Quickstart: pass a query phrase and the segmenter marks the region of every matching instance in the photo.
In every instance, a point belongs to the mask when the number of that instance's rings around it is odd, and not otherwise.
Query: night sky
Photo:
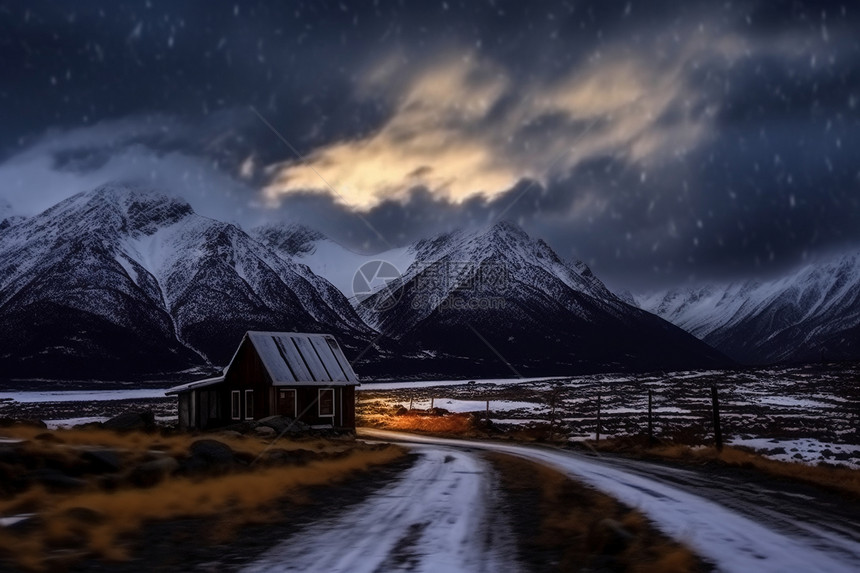
[[[0,197],[16,214],[31,215],[70,195],[111,180],[131,179],[188,199],[198,212],[250,227],[269,221],[301,221],[360,251],[381,250],[456,227],[484,225],[500,218],[515,221],[566,257],[583,259],[613,287],[637,290],[699,280],[768,276],[829,253],[860,246],[860,6],[847,2],[503,2],[397,2],[382,0],[362,2],[82,2],[0,2]]]

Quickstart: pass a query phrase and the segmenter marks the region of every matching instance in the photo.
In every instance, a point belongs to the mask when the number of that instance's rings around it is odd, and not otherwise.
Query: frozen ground
[[[837,456],[849,458],[841,463],[860,470],[860,446],[825,442],[814,439],[804,438],[788,440],[753,438],[736,438],[729,441],[731,445],[748,447],[757,451],[772,459],[789,462],[813,460],[829,460]]]
[[[856,515],[853,520],[839,519],[823,510],[811,516],[792,512],[792,506],[780,492],[746,488],[741,480],[727,483],[696,472],[609,458],[590,458],[568,451],[487,442],[452,440],[373,430],[361,430],[361,436],[383,440],[418,443],[424,453],[430,445],[440,448],[438,455],[442,457],[451,448],[465,448],[462,452],[489,450],[510,454],[551,466],[571,477],[584,482],[645,513],[664,533],[686,544],[720,570],[728,572],[782,572],[786,571],[855,572],[860,564],[860,524]],[[458,500],[456,492],[448,491],[448,500]],[[802,508],[810,501],[800,500],[794,503]],[[755,495],[755,504],[744,498]],[[295,551],[300,551],[300,544],[296,543]]]
[[[573,440],[592,439],[596,436],[598,403],[601,415],[600,432],[603,437],[642,435],[647,429],[648,392],[651,392],[654,430],[657,438],[692,444],[710,443],[713,439],[711,386],[716,385],[719,391],[722,430],[727,442],[752,448],[776,459],[810,463],[826,462],[860,469],[860,366],[833,365],[730,371],[682,372],[654,375],[606,374],[565,378],[518,380],[478,380],[474,382],[433,382],[363,385],[359,389],[359,415],[399,405],[425,409],[431,404],[455,412],[484,412],[489,399],[491,420],[500,427],[546,423],[552,418],[555,427],[566,432]]]
[[[554,425],[575,440],[592,439],[596,436],[598,400],[601,407],[601,437],[640,435],[647,429],[648,390],[652,392],[655,436],[691,444],[707,443],[713,439],[710,386],[716,384],[720,394],[723,433],[727,442],[756,449],[775,459],[813,463],[826,462],[860,469],[860,366],[815,366],[734,371],[679,372],[655,375],[607,374],[561,378],[508,379],[363,383],[358,392],[358,414],[396,405],[425,409],[431,405],[455,412],[484,412],[489,399],[491,419],[502,428],[547,423],[552,417]],[[0,417],[49,420],[51,426],[67,426],[79,421],[106,419],[127,409],[152,409],[158,420],[166,422],[177,419],[176,398],[163,396],[164,388],[114,390],[34,391],[0,391]]]
[[[496,487],[487,464],[478,456],[460,449],[431,446],[416,446],[415,450],[420,456],[419,460],[393,484],[342,514],[322,519],[266,553],[243,570],[250,572],[279,572],[283,571],[371,573],[381,571],[450,572],[475,572],[518,571],[514,540],[509,526],[497,515],[492,515]]]

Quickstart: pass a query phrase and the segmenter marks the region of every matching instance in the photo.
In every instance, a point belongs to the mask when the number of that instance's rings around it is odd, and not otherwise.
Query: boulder
[[[153,431],[155,428],[155,419],[153,411],[126,411],[104,422],[101,426],[105,429],[116,431]]]
[[[188,473],[220,473],[233,468],[236,463],[234,452],[227,444],[213,439],[201,439],[192,443],[189,449],[189,457],[181,463],[181,470]]]
[[[27,481],[38,483],[52,489],[58,490],[73,489],[83,487],[87,483],[83,480],[70,476],[59,470],[51,468],[41,468],[26,473],[24,477]]]
[[[444,416],[450,414],[450,411],[447,410],[443,408],[435,407],[430,409],[426,412],[430,415],[435,416]]]
[[[259,437],[265,439],[270,439],[276,437],[277,433],[273,428],[264,425],[260,425],[254,429],[254,434]]]
[[[85,464],[85,471],[92,473],[101,473],[116,472],[120,470],[121,466],[121,459],[119,454],[115,450],[108,448],[87,448],[81,454],[81,460]]]
[[[129,474],[129,481],[140,487],[149,487],[156,484],[169,475],[179,470],[180,464],[175,458],[168,456],[164,456],[143,463],[135,467]]]

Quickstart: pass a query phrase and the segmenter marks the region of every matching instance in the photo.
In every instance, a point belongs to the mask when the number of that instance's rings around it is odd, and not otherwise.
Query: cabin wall
[[[248,339],[245,339],[225,377],[224,383],[218,385],[221,402],[224,406],[224,412],[221,417],[222,425],[227,425],[240,422],[248,419],[258,419],[266,417],[272,414],[271,401],[271,394],[272,382],[265,367]],[[233,407],[233,395],[235,391],[239,391],[239,414],[238,418],[234,416]],[[249,397],[251,398],[252,412],[248,411]],[[249,390],[253,392],[249,396]]]
[[[342,396],[343,414],[342,427],[349,428],[355,428],[356,422],[355,416],[356,394],[356,386],[346,386],[341,388],[342,390]]]

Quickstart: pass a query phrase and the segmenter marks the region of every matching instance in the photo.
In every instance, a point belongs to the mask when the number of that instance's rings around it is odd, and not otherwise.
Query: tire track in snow
[[[490,442],[436,438],[403,433],[361,429],[360,435],[369,438],[410,443],[495,451],[513,455],[550,466],[573,478],[588,484],[643,512],[666,534],[687,545],[722,571],[743,573],[758,572],[813,571],[823,573],[853,573],[860,570],[860,542],[811,525],[798,526],[794,534],[776,530],[770,524],[762,523],[690,491],[615,465],[587,458],[572,452]]]
[[[415,452],[421,455],[417,462],[393,484],[343,513],[315,523],[262,555],[242,570],[251,573],[293,571],[314,571],[364,573],[377,573],[391,571],[440,572],[478,572],[517,571],[516,548],[510,528],[492,513],[496,488],[493,472],[481,458],[468,450],[431,446],[415,446]]]

